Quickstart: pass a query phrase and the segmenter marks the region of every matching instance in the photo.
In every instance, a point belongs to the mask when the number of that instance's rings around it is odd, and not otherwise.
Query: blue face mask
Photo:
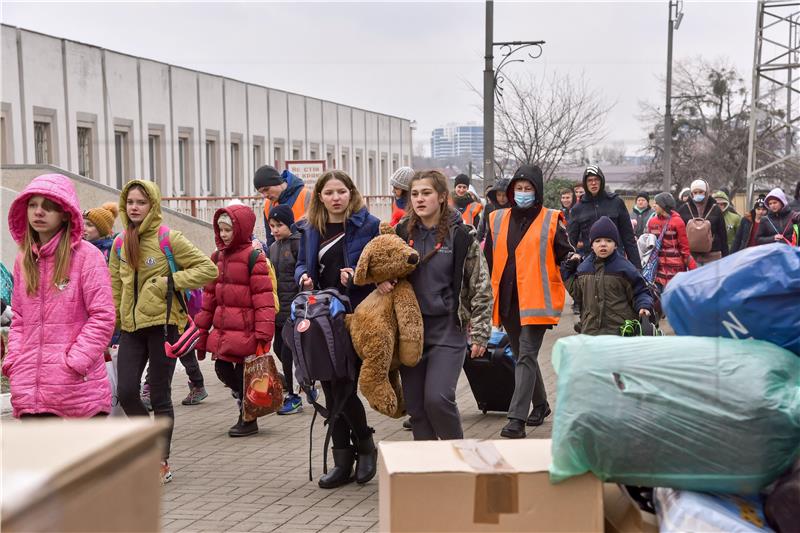
[[[693,201],[697,203],[703,202],[705,198],[705,195],[703,194],[697,194],[693,196]]]
[[[522,208],[527,208],[533,205],[535,198],[535,191],[528,192],[514,191],[514,198],[516,205]]]

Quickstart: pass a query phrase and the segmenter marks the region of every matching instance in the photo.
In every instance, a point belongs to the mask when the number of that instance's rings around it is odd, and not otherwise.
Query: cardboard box
[[[482,441],[467,440],[455,441],[383,442],[379,443],[379,499],[380,531],[389,532],[556,532],[603,531],[603,502],[602,483],[592,475],[580,476],[556,485],[550,485],[548,470],[551,459],[551,440],[530,439],[526,440]]]
[[[605,483],[603,487],[605,532],[610,533],[659,533],[658,518],[652,514],[641,511],[638,506],[623,492],[617,484]]]
[[[0,502],[1,527],[3,532],[68,531],[104,532],[121,531],[158,531],[160,527],[160,497],[159,465],[163,446],[163,423],[156,424],[143,419],[54,420],[21,422],[4,421],[2,427],[2,494]]]

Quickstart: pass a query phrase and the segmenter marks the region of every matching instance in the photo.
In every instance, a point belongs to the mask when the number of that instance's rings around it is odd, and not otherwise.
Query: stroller
[[[652,318],[653,325],[658,326],[662,312],[661,299],[662,288],[655,281],[656,273],[658,269],[658,258],[662,243],[663,237],[663,230],[660,236],[649,233],[642,234],[637,240],[637,245],[641,259],[642,273],[654,302],[654,314]]]

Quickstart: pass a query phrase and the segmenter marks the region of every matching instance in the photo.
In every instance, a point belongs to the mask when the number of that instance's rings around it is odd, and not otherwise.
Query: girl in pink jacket
[[[13,319],[9,335],[8,351],[1,370],[9,378],[14,417],[45,416],[72,417],[89,417],[109,413],[111,399],[103,353],[114,331],[115,313],[109,273],[103,255],[96,247],[82,239],[83,220],[76,193],[70,178],[57,174],[47,174],[35,178],[12,203],[8,216],[9,230],[20,249],[14,265]]]

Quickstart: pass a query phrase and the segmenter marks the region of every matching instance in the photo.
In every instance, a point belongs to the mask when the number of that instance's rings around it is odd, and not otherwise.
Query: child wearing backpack
[[[111,393],[105,367],[104,351],[114,331],[114,307],[108,271],[102,254],[93,246],[82,239],[83,219],[74,187],[70,178],[57,174],[47,174],[35,178],[12,203],[8,215],[8,226],[12,237],[20,246],[14,266],[13,312],[8,341],[8,352],[2,363],[2,372],[9,378],[14,418],[45,417],[84,418],[108,414],[111,409]]]
[[[408,278],[414,288],[423,317],[424,331],[422,360],[414,367],[401,366],[402,385],[414,440],[463,439],[463,431],[456,399],[456,388],[467,351],[468,341],[467,331],[470,327],[469,353],[472,358],[480,357],[485,351],[490,337],[493,300],[489,270],[479,244],[457,211],[448,206],[448,179],[436,170],[417,173],[410,181],[410,211],[407,223],[397,226],[397,234],[419,253],[420,259],[416,268]]]
[[[562,274],[567,290],[581,309],[580,333],[590,335],[619,335],[621,326],[628,320],[634,320],[641,316],[651,316],[653,311],[653,300],[646,283],[638,269],[618,251],[620,240],[619,232],[609,217],[603,216],[590,228],[589,240],[592,251],[581,263],[579,254],[573,254],[563,265]]]
[[[369,213],[362,196],[349,176],[344,171],[335,170],[324,173],[316,182],[308,212],[307,222],[303,228],[294,279],[304,291],[333,288],[349,295],[352,307],[356,307],[373,289],[372,285],[351,287],[354,269],[366,244],[379,233],[380,221]],[[362,485],[372,479],[377,472],[377,452],[372,435],[373,429],[368,426],[364,406],[356,392],[361,360],[355,357],[356,373],[355,386],[346,398],[336,397],[331,382],[321,382],[329,410],[335,403],[343,405],[342,416],[336,417],[331,430],[334,465],[318,482],[320,488],[333,488],[355,481]]]
[[[217,250],[212,256],[219,272],[218,276],[204,288],[202,308],[196,317],[196,324],[200,331],[200,339],[197,345],[198,358],[204,359],[204,352],[210,352],[215,362],[215,371],[222,382],[234,392],[239,406],[238,422],[228,430],[229,437],[244,437],[258,433],[257,419],[245,423],[242,413],[242,401],[244,397],[244,361],[246,357],[257,353],[260,347],[263,354],[269,351],[275,330],[275,313],[272,283],[268,266],[262,251],[253,248],[251,238],[256,219],[254,212],[249,207],[236,205],[217,210],[214,216],[214,227]]]
[[[109,265],[118,323],[121,329],[118,358],[118,395],[127,416],[148,416],[148,412],[140,398],[139,386],[145,366],[149,363],[152,407],[156,416],[166,418],[169,423],[167,444],[161,466],[161,483],[171,482],[172,476],[168,462],[174,417],[170,388],[177,360],[167,356],[164,342],[175,343],[187,323],[187,311],[183,308],[184,298],[178,296],[179,292],[200,288],[217,277],[217,268],[209,258],[180,233],[162,226],[161,193],[155,182],[143,180],[130,180],[123,189],[120,198],[120,214],[125,230],[119,237],[119,253],[112,253]],[[171,257],[161,248],[168,242]],[[170,283],[175,289],[169,293]]]
[[[293,277],[299,251],[300,235],[294,225],[294,216],[290,207],[285,205],[278,205],[271,208],[268,221],[271,233],[275,241],[269,246],[269,258],[276,271],[277,279],[277,288],[280,304],[275,323],[274,351],[281,362],[286,382],[286,393],[283,406],[278,410],[277,415],[288,415],[297,413],[302,411],[302,401],[299,395],[294,392],[293,367],[293,356],[290,348],[286,346],[280,333],[290,313],[292,301],[299,292],[299,288]]]

